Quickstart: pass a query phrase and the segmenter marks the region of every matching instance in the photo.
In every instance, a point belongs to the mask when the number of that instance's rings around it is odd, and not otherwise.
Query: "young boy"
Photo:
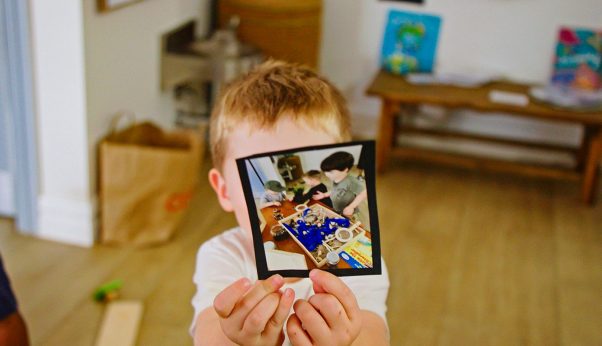
[[[265,182],[264,187],[265,191],[260,198],[259,207],[261,209],[271,206],[280,206],[282,201],[286,198],[283,192],[286,188],[282,186],[280,182],[273,180]]]
[[[350,170],[353,166],[354,158],[349,152],[340,151],[332,154],[323,160],[321,164],[321,169],[329,179],[334,183],[330,193],[318,193],[315,198],[322,198],[330,196],[333,202],[334,211],[348,217],[354,216],[361,219],[359,215],[358,205],[362,202],[367,199],[367,193],[364,185],[356,178],[348,174]]]
[[[191,329],[196,345],[223,345],[236,343],[246,345],[279,345],[283,343],[333,345],[365,344],[376,345],[388,344],[388,331],[386,321],[386,300],[389,284],[386,267],[383,261],[383,274],[376,276],[356,276],[339,278],[325,271],[312,270],[309,279],[285,278],[275,275],[265,280],[257,280],[257,275],[249,217],[235,159],[258,153],[289,149],[303,146],[328,144],[349,140],[349,115],[341,95],[331,84],[307,68],[272,61],[263,64],[247,75],[233,82],[224,89],[213,110],[210,127],[210,140],[214,167],[209,173],[209,180],[223,209],[234,214],[240,225],[211,239],[202,245],[198,252],[194,281],[198,290],[192,300],[195,313]]]
[[[316,170],[310,170],[303,175],[302,178],[305,184],[310,188],[307,193],[304,194],[303,192],[297,193],[293,198],[293,202],[301,204],[306,202],[313,198],[315,194],[319,192],[326,193],[328,192],[326,185],[323,184],[321,180],[322,175],[320,171]],[[316,199],[325,205],[331,208],[333,207],[332,201],[329,197],[325,197],[321,199]]]

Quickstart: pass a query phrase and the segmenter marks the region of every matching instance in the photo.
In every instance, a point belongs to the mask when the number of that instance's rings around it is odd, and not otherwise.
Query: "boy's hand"
[[[274,204],[272,205],[277,206],[281,206],[281,203],[276,201],[272,203]]]
[[[347,207],[343,209],[343,215],[348,217],[352,216],[355,210],[355,208],[351,206],[347,206]]]
[[[327,272],[318,270],[311,270],[310,277],[313,282],[315,294],[308,301],[302,300],[296,301],[294,305],[294,314],[290,316],[287,326],[287,331],[289,338],[294,345],[350,345],[359,335],[362,324],[361,312],[353,292],[337,277]]]
[[[324,193],[319,191],[317,192],[311,197],[315,200],[320,200],[326,197],[326,193]]]
[[[241,345],[273,345],[280,344],[284,341],[283,326],[294,300],[294,291],[288,287],[282,294],[278,291],[284,284],[284,279],[279,275],[275,275],[264,281],[257,281],[253,286],[246,278],[238,280],[226,288],[216,296],[213,307],[220,318],[220,325],[224,334],[232,341]]]

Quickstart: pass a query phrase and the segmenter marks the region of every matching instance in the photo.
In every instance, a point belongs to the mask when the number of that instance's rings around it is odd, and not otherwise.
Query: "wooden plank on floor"
[[[139,301],[116,301],[107,304],[102,324],[95,345],[98,346],[131,346],[135,345],[139,327],[143,312],[143,304]]]

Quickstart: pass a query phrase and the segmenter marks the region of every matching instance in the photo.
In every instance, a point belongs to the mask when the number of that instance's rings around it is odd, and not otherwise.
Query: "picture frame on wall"
[[[142,1],[144,0],[97,0],[97,10],[102,13],[107,12],[113,11]]]

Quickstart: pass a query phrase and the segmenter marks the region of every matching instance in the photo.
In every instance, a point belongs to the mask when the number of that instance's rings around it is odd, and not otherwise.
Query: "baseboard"
[[[94,245],[96,237],[96,219],[95,206],[92,202],[72,200],[53,196],[42,195],[38,200],[39,216],[39,227],[36,236],[45,239],[86,247],[90,247]]]

